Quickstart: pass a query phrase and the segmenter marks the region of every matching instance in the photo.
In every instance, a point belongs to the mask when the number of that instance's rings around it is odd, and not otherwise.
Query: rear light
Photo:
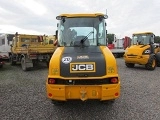
[[[52,97],[52,94],[50,93],[47,95],[50,97]]]
[[[48,80],[48,84],[55,84],[56,82],[56,80],[52,78],[49,78]]]
[[[110,82],[114,84],[118,83],[118,79],[116,78],[111,78]]]
[[[115,96],[118,96],[119,95],[118,91],[116,94],[115,92]]]

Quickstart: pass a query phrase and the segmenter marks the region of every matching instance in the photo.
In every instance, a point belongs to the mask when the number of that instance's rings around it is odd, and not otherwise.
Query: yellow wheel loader
[[[155,35],[151,32],[142,32],[140,33],[133,33],[132,42],[131,46],[128,47],[125,52],[124,57],[125,63],[127,67],[132,68],[137,64],[144,65],[146,69],[150,70],[154,70],[156,67],[156,66],[160,67],[160,46],[154,44],[154,39]]]
[[[65,101],[72,100],[83,100],[81,101],[90,100],[95,100],[104,101],[111,100],[113,101],[120,96],[120,81],[117,69],[117,66],[115,58],[111,52],[106,46],[107,45],[106,40],[106,25],[105,20],[108,16],[100,13],[96,14],[63,14],[56,17],[59,21],[57,31],[56,30],[57,46],[58,46],[51,58],[49,66],[49,73],[46,82],[47,95],[49,99],[51,99],[54,104]]]

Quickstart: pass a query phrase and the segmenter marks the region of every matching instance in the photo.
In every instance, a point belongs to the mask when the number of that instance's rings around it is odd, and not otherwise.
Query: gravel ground
[[[8,63],[4,65],[4,67],[0,69],[0,120],[160,120],[160,67],[158,67],[153,71],[144,70],[144,66],[136,65],[135,68],[127,68],[124,64],[123,58],[117,58],[117,62],[120,76],[121,80],[121,94],[120,98],[115,101],[115,103],[111,103],[103,104],[97,101],[88,101],[84,102],[78,101],[70,101],[60,106],[54,106],[46,96],[45,81],[47,77],[48,71],[47,67],[43,66],[40,66],[35,69],[31,71],[25,72],[22,71],[19,65],[15,66],[10,66]]]

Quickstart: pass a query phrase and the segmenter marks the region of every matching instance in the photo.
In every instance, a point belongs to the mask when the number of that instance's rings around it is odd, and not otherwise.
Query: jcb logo
[[[77,65],[79,64],[75,65],[72,65],[72,71],[79,71],[77,70],[82,71],[84,70],[89,71],[90,70],[91,71],[95,69],[92,67],[95,67],[91,64],[83,64]]]
[[[76,72],[95,72],[95,63],[93,62],[86,62],[88,63],[84,62],[86,63],[70,63],[70,71],[71,73]]]

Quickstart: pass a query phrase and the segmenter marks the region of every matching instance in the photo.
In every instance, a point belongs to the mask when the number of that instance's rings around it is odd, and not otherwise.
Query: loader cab
[[[80,14],[69,15],[69,16],[66,14],[62,14],[64,15],[57,16],[56,19],[59,20],[58,26],[57,24],[58,30],[56,36],[58,39],[58,46],[73,47],[80,47],[99,46],[106,46],[106,29],[105,24],[106,26],[105,19],[108,18],[104,15],[100,14],[96,14],[93,16],[86,15]]]
[[[154,39],[155,35],[151,32],[146,32],[144,33],[134,33],[132,37],[132,45],[138,45],[142,47],[144,46],[148,46],[149,44],[150,48],[150,51],[151,49],[150,53],[154,53]]]
[[[154,42],[154,34],[152,33],[140,33],[138,34],[133,34],[132,39],[132,44],[144,45],[153,44]]]

